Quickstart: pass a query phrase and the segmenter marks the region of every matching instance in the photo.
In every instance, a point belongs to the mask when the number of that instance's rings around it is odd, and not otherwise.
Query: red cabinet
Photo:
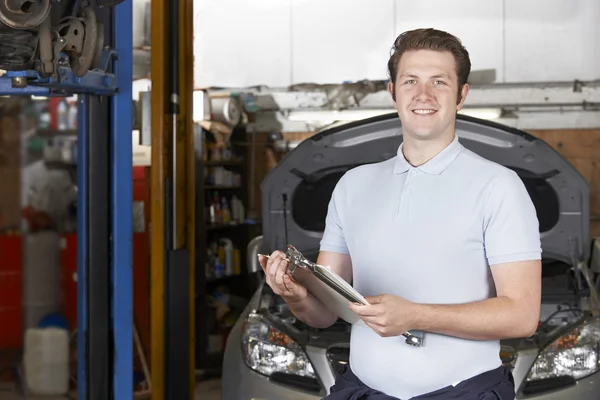
[[[22,280],[22,239],[20,235],[0,235],[0,345],[0,349],[16,349],[21,347],[23,335]]]

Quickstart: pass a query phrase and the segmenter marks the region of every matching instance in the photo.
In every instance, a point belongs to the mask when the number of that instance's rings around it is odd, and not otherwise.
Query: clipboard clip
[[[304,267],[315,273],[317,264],[309,260],[298,250],[292,245],[288,243],[286,255],[289,263],[288,266],[288,272],[293,275],[297,267]]]

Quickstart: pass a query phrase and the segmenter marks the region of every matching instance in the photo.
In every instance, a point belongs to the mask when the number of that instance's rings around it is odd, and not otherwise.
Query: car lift
[[[34,70],[20,71],[8,71],[0,79],[0,94],[5,95],[69,96],[77,93],[79,124],[77,156],[78,216],[77,226],[78,244],[77,252],[78,266],[78,368],[77,372],[78,398],[84,400],[131,399],[133,391],[132,220],[132,30],[132,0],[127,0],[113,7],[96,7],[95,12],[96,18],[105,28],[102,64],[105,68],[88,71],[85,75],[75,74],[70,67],[58,64],[56,74],[46,77]]]
[[[0,95],[17,96],[69,96],[77,93],[79,122],[77,161],[78,205],[77,209],[78,309],[78,364],[77,375],[79,400],[131,399],[134,395],[133,362],[132,200],[132,138],[133,118],[132,95],[133,63],[132,0],[94,0],[85,2],[92,4],[98,27],[104,27],[104,44],[99,67],[78,75],[68,66],[56,63],[55,74],[46,77],[37,70],[8,71],[0,79]],[[195,231],[194,209],[195,197],[195,158],[192,116],[193,78],[193,5],[191,0],[152,0],[152,87],[151,130],[152,134],[151,187],[151,366],[152,400],[193,398],[195,385],[194,355]]]

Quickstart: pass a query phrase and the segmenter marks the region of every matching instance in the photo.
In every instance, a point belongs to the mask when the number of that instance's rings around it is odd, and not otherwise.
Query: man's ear
[[[391,80],[388,84],[388,90],[391,95],[394,102],[395,104],[396,98],[394,84]]]
[[[469,90],[469,84],[465,83],[459,92],[457,102],[457,112],[461,110],[463,107],[467,97]]]

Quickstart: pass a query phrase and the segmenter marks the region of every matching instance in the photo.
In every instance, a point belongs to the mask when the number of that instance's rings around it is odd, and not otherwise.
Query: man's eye
[[[413,84],[417,82],[413,79],[405,81],[405,84]]]
[[[434,80],[434,84],[439,85],[443,85],[447,84],[445,82],[440,80],[436,80],[435,82]]]

